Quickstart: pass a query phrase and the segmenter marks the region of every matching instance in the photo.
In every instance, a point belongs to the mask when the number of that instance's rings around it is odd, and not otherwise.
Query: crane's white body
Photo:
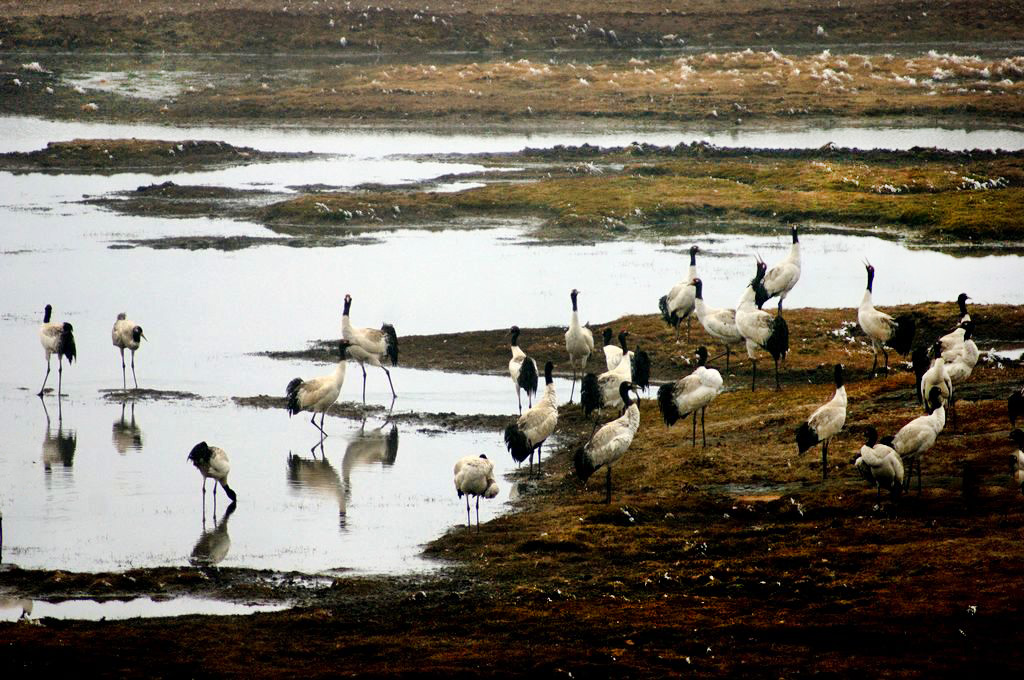
[[[134,357],[141,344],[141,340],[145,337],[142,333],[142,328],[136,322],[126,319],[125,313],[119,313],[111,331],[112,344],[120,350],[122,365],[123,388],[126,389],[126,368],[124,356],[125,349],[131,350],[131,366],[133,373],[133,380],[137,390],[138,386],[134,365]]]
[[[544,393],[537,403],[530,408],[517,419],[517,425],[526,437],[532,449],[538,449],[555,430],[558,420],[558,412],[555,388],[553,382],[545,385]]]
[[[623,356],[622,360],[613,368],[597,376],[598,382],[602,396],[602,406],[618,409],[622,408],[623,404],[618,386],[623,382],[631,382],[632,376],[632,365],[633,351],[628,351]]]
[[[920,416],[912,420],[902,427],[894,437],[892,447],[898,453],[905,464],[912,466],[916,464],[918,470],[919,488],[920,486],[920,465],[924,453],[934,446],[938,436],[945,427],[946,417],[945,406],[939,405],[931,414]],[[905,481],[905,487],[909,482],[909,477]]]
[[[640,418],[638,406],[634,401],[620,417],[607,423],[597,430],[584,448],[585,452],[595,469],[605,466],[611,466],[623,456],[630,446],[640,425]]]
[[[963,344],[960,350],[952,361],[946,363],[945,367],[954,389],[959,385],[964,383],[970,376],[980,357],[980,353],[979,349],[972,339],[967,339]]]
[[[737,329],[745,342],[748,357],[753,360],[757,359],[758,353],[764,346],[771,334],[774,317],[767,312],[756,308],[755,303],[755,293],[753,287],[748,285],[740,299],[735,312],[735,320]]]
[[[520,413],[521,411],[521,388],[519,384],[519,380],[522,369],[525,362],[531,362],[535,375],[537,371],[537,365],[535,360],[527,355],[518,345],[511,345],[511,358],[508,365],[509,373],[514,385],[519,403]],[[533,393],[526,389],[528,399],[528,406],[532,406],[532,399]]]
[[[794,227],[793,232],[793,241],[787,257],[766,271],[762,284],[770,297],[779,296],[778,308],[781,311],[783,301],[799,280],[801,272],[801,260],[800,245]]]
[[[698,319],[707,333],[713,338],[725,346],[726,354],[726,368],[728,372],[731,347],[745,341],[736,325],[735,310],[728,308],[716,308],[708,306],[703,299],[703,283],[697,279],[695,285],[695,312]]]
[[[469,496],[476,496],[476,506],[477,524],[479,528],[479,503],[480,497],[493,498],[499,494],[499,487],[494,477],[493,470],[493,463],[484,456],[474,456],[470,455],[461,458],[456,462],[453,470],[454,482],[458,497],[466,496],[467,524],[470,524]]]
[[[390,358],[392,365],[397,365],[398,350],[397,345],[397,337],[392,326],[386,324],[381,330],[364,327],[356,327],[352,324],[350,316],[351,296],[346,293],[342,318],[342,338],[351,344],[348,350],[348,356],[359,363],[363,376],[362,398],[365,404],[366,373],[365,364],[381,368],[387,376],[393,399],[397,396],[390,376],[390,371],[384,364],[385,358]],[[389,332],[384,332],[386,327]]]
[[[331,373],[307,380],[303,380],[298,389],[298,401],[301,411],[324,414],[337,400],[343,385],[346,373],[346,361],[339,361]]]
[[[581,325],[579,321],[577,306],[577,296],[578,292],[574,289],[571,294],[572,308],[569,326],[565,334],[565,345],[573,375],[572,390],[570,396],[571,403],[577,377],[584,372],[590,356],[594,349],[594,338],[591,330]]]
[[[943,404],[947,404],[952,393],[953,385],[951,378],[943,358],[940,356],[933,360],[930,367],[922,377],[920,395],[922,402],[926,402],[927,396],[933,386],[938,386]]]
[[[863,445],[854,464],[857,469],[865,480],[874,485],[879,492],[882,488],[891,489],[898,487],[902,488],[904,480],[904,465],[899,455],[893,448],[877,442],[874,446]]]
[[[698,366],[691,374],[675,382],[673,386],[673,399],[682,418],[700,409],[707,407],[721,392],[724,384],[720,372],[716,369],[703,366]]]

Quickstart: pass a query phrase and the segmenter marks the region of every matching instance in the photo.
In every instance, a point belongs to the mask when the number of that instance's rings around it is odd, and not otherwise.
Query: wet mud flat
[[[663,677],[667,674],[771,676],[825,673],[846,677],[883,671],[906,677],[946,677],[973,671],[1009,676],[1024,664],[1015,636],[1021,622],[1016,567],[1024,556],[1024,496],[1010,478],[1006,397],[1024,382],[1022,363],[983,358],[962,390],[955,428],[951,421],[922,461],[923,482],[897,500],[866,486],[851,465],[868,423],[889,434],[919,414],[912,373],[894,355],[890,374],[869,378],[870,352],[856,341],[829,333],[850,310],[786,310],[796,330],[781,392],[770,389],[767,378],[751,393],[748,363],[740,361],[705,417],[709,447],[691,446],[689,420],[667,428],[650,397],[641,401],[641,430],[612,475],[612,502],[605,505],[602,473],[582,485],[571,470],[573,449],[593,428],[576,405],[561,405],[558,443],[545,454],[543,474],[529,481],[525,468],[513,476],[525,482],[513,512],[473,529],[457,526],[426,547],[426,555],[450,564],[438,573],[404,578],[334,578],[222,569],[137,570],[123,574],[77,574],[0,569],[0,587],[40,597],[120,597],[193,592],[242,601],[290,601],[292,610],[239,617],[196,617],[108,622],[45,621],[0,624],[7,646],[0,667],[18,672],[55,669],[70,663],[99,676],[257,672],[263,676],[408,675],[430,672],[501,677],[571,673],[573,677]],[[847,425],[830,446],[829,477],[823,481],[818,448],[799,458],[792,436],[797,425],[832,394],[828,368],[845,349],[850,374]],[[1020,341],[1021,307],[977,305],[970,310],[980,329],[979,346]],[[700,338],[697,331],[681,346],[656,317],[622,319],[660,356],[688,355]],[[918,315],[923,338],[937,334],[956,314],[955,305],[935,303],[906,310]],[[524,329],[522,340],[534,348],[558,343],[558,329]],[[481,343],[506,358],[501,332],[479,333]],[[684,373],[681,363],[658,373],[663,379]],[[452,343],[450,336],[419,340],[434,347]],[[199,643],[212,635],[221,641],[217,650]]]
[[[501,220],[530,219],[527,237],[542,243],[588,243],[628,238],[661,239],[698,232],[709,225],[734,231],[770,225],[836,225],[946,249],[987,249],[995,253],[1018,250],[1023,228],[1016,217],[1024,203],[1024,153],[997,151],[948,151],[930,148],[901,151],[844,149],[833,146],[800,150],[721,148],[703,142],[666,147],[638,143],[620,148],[601,148],[588,145],[459,157],[462,162],[481,163],[495,170],[441,178],[398,188],[368,184],[349,188],[297,187],[297,195],[166,183],[88,200],[124,214],[173,216],[218,215],[254,221],[300,245],[340,243],[397,228],[434,228],[457,221],[461,228],[477,219],[485,227]],[[456,180],[481,184],[455,192],[434,192],[437,181]],[[174,239],[149,242],[155,247],[177,247],[180,243]]]
[[[209,169],[282,160],[309,159],[313,154],[266,152],[246,147],[237,147],[223,142],[194,140],[178,141],[123,139],[80,139],[67,142],[49,142],[45,148],[29,152],[15,152],[0,154],[0,171],[25,172],[79,173],[97,174],[138,171],[191,172],[202,169]]]

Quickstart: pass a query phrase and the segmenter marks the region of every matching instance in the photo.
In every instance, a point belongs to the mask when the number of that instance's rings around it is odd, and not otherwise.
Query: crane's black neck
[[[697,251],[695,248],[691,248],[690,253],[690,266],[692,267],[696,266],[696,262],[695,260]]]
[[[52,305],[47,304],[44,309],[44,316],[43,323],[49,323],[51,319],[52,311]]]
[[[346,297],[344,301],[343,316],[350,316],[351,299],[350,297]]]
[[[603,332],[603,343],[606,345],[610,344],[613,334],[612,328],[605,328]]]
[[[576,290],[571,291],[572,311],[574,312],[578,312],[577,305],[577,296],[578,294]]]
[[[965,293],[961,293],[958,297],[957,301],[961,316],[968,314],[967,310],[966,301],[968,297]]]
[[[836,364],[834,371],[834,377],[835,385],[837,389],[844,385],[844,377],[843,368],[841,364]]]
[[[798,231],[797,227],[793,227],[792,230],[792,243],[796,244],[797,243],[799,242],[798,237]]]
[[[627,346],[627,336],[629,334],[625,331],[621,331],[618,336],[619,342],[621,347],[624,354],[628,351]]]
[[[875,273],[873,268],[869,268],[867,271],[867,291],[872,292],[873,282],[874,277]]]
[[[702,282],[699,278],[694,280],[695,292],[695,299],[702,299]]]
[[[545,365],[544,373],[545,377],[545,384],[549,385],[553,383],[553,362],[549,361]]]
[[[878,432],[874,426],[868,426],[866,433],[866,445],[873,448],[877,442],[878,438]]]

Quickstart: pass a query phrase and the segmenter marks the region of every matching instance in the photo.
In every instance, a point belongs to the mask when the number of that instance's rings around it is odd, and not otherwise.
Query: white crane
[[[695,446],[697,410],[701,412],[701,424],[703,447],[706,448],[705,419],[706,408],[723,390],[723,380],[721,374],[716,369],[706,366],[708,355],[707,347],[701,346],[696,351],[698,366],[692,373],[673,383],[664,384],[659,388],[657,397],[660,411],[666,425],[671,426],[691,413],[693,422],[692,437],[692,446]]]
[[[792,242],[790,250],[786,258],[767,270],[763,280],[763,290],[754,301],[759,308],[770,298],[778,296],[778,310],[781,314],[783,301],[799,280],[801,272],[801,258],[797,227],[793,226],[791,230]]]
[[[77,355],[72,324],[65,322],[51,322],[52,306],[48,303],[44,309],[44,318],[39,330],[40,341],[43,347],[47,363],[47,369],[43,384],[37,396],[43,396],[50,371],[50,356],[57,353],[59,368],[57,397],[60,398],[62,382],[62,358],[66,358],[70,364],[74,361]]]
[[[525,391],[528,397],[528,406],[532,407],[532,397],[536,394],[538,386],[538,374],[536,362],[533,358],[528,356],[519,346],[518,341],[521,332],[519,326],[512,326],[510,330],[510,342],[511,358],[508,365],[510,376],[515,386],[520,415],[522,414],[521,397],[521,392]]]
[[[702,298],[703,286],[702,280],[697,277],[694,281],[695,293],[695,308],[698,319],[707,333],[713,338],[725,346],[726,364],[726,371],[728,374],[731,346],[742,343],[744,339],[736,326],[734,309],[708,307]]]
[[[612,466],[623,456],[630,446],[639,427],[640,419],[639,409],[636,402],[632,400],[629,393],[634,387],[628,382],[624,381],[619,384],[620,399],[626,406],[624,413],[618,418],[607,423],[593,433],[588,442],[577,449],[574,455],[574,468],[581,480],[586,482],[594,472],[602,467],[606,468],[606,503],[610,503]]]
[[[915,321],[913,315],[905,314],[895,318],[876,309],[873,305],[872,291],[875,269],[870,263],[864,262],[867,273],[867,286],[858,310],[858,324],[871,341],[874,359],[872,369],[873,377],[877,367],[877,354],[880,349],[884,356],[885,365],[884,370],[888,373],[888,354],[885,348],[887,346],[895,350],[900,354],[905,355],[911,350],[915,333]]]
[[[1014,481],[1020,489],[1022,494],[1024,494],[1024,431],[1014,428],[1010,434],[1010,438],[1017,446],[1018,450],[1011,454],[1011,469]]]
[[[333,371],[329,374],[307,380],[296,377],[289,382],[286,388],[287,409],[290,417],[306,410],[312,413],[311,422],[321,433],[321,440],[328,436],[323,428],[326,411],[338,400],[346,372],[346,359],[350,357],[353,345],[345,340],[341,340],[338,346],[339,360]],[[321,413],[321,423],[317,424],[315,418],[316,413]]]
[[[470,515],[469,496],[476,496],[476,507],[477,527],[479,531],[479,501],[481,496],[485,498],[495,498],[499,492],[499,488],[493,473],[493,465],[483,453],[478,457],[470,455],[462,458],[456,462],[453,470],[455,487],[459,498],[466,497],[467,520],[467,526],[471,526]]]
[[[834,368],[835,393],[829,402],[817,408],[807,420],[796,431],[796,440],[799,454],[802,454],[820,442],[822,446],[822,479],[828,478],[828,447],[831,439],[840,432],[845,424],[848,401],[846,389],[844,383],[844,373],[842,364],[837,364]]]
[[[895,450],[886,444],[878,443],[878,434],[876,428],[868,425],[866,432],[866,440],[854,462],[855,468],[868,483],[876,486],[876,496],[880,495],[882,487],[888,489],[895,500],[903,492],[904,473],[904,467],[899,455]]]
[[[687,339],[689,339],[692,314],[694,310],[695,292],[692,281],[697,278],[697,274],[695,258],[699,249],[697,245],[692,245],[689,250],[690,256],[690,262],[686,278],[672,287],[668,294],[659,298],[659,307],[664,321],[675,330],[676,342],[679,338],[679,324],[684,318],[687,323]]]
[[[117,316],[112,329],[112,344],[120,350],[122,365],[123,389],[126,389],[126,368],[124,355],[125,349],[129,349],[131,353],[131,366],[133,373],[133,380],[137,390],[138,386],[134,365],[135,352],[139,349],[142,339],[147,339],[144,335],[142,327],[133,321],[127,320],[125,312],[121,312]]]
[[[752,392],[756,389],[757,354],[761,350],[768,352],[775,362],[775,374],[776,390],[781,389],[778,372],[778,362],[788,354],[789,340],[788,326],[781,313],[775,317],[755,307],[755,291],[763,277],[766,265],[759,261],[756,276],[746,288],[737,306],[735,314],[736,327],[745,340],[747,353],[753,365],[752,382]]]
[[[507,426],[504,432],[505,445],[518,465],[529,456],[531,473],[533,468],[533,453],[537,451],[538,469],[541,458],[541,446],[553,432],[558,422],[558,410],[552,374],[554,364],[549,360],[545,365],[545,390],[538,402],[521,415],[514,424]]]
[[[573,382],[569,402],[572,402],[577,377],[582,375],[585,370],[590,356],[594,349],[594,340],[592,332],[589,328],[580,325],[578,316],[577,299],[579,291],[573,288],[570,295],[572,304],[572,310],[569,327],[565,334],[565,344],[573,374]]]
[[[382,362],[389,360],[392,366],[398,366],[398,339],[394,326],[385,322],[379,330],[362,327],[354,327],[351,322],[350,313],[352,299],[351,295],[345,294],[342,321],[342,338],[352,344],[348,356],[359,362],[363,376],[362,400],[365,405],[366,375],[365,364],[380,367],[386,374],[394,401],[397,396],[394,389],[389,370]]]
[[[917,417],[904,425],[890,441],[885,437],[881,441],[891,446],[901,457],[905,464],[909,465],[911,474],[906,477],[903,488],[908,488],[915,462],[918,472],[918,488],[920,492],[921,480],[921,459],[924,453],[933,446],[938,436],[944,428],[946,419],[939,386],[933,386],[928,394],[927,403],[931,406],[932,410],[930,414]]]
[[[218,482],[233,503],[237,500],[236,492],[230,488],[227,482],[230,466],[227,454],[223,449],[215,446],[209,446],[204,440],[193,447],[187,458],[199,471],[203,478],[203,484],[204,514],[205,512],[205,487],[207,478],[213,478],[215,482],[213,494],[214,504],[214,510],[216,513],[216,492]]]

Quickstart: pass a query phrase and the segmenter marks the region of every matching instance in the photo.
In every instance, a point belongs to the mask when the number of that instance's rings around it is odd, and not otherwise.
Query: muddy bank
[[[442,435],[446,432],[463,430],[474,431],[500,431],[512,421],[511,416],[499,415],[466,415],[451,413],[401,412],[393,413],[386,407],[374,404],[366,405],[355,402],[339,402],[331,406],[327,411],[328,415],[355,420],[365,419],[369,415],[386,418],[388,422],[407,423],[417,427],[422,433]],[[267,395],[258,395],[249,397],[234,397],[233,400],[237,405],[257,408],[286,410],[287,406],[286,398]]]
[[[209,141],[173,141],[122,139],[80,139],[68,142],[50,142],[44,149],[28,152],[15,152],[0,154],[0,169],[17,173],[30,172],[106,174],[136,171],[191,172],[231,166],[300,158],[311,158],[312,154],[265,152],[246,147],[236,147],[223,142]]]
[[[832,363],[842,361],[852,376],[864,377],[870,372],[872,361],[871,346],[858,325],[856,308],[817,309],[800,308],[783,310],[790,332],[790,352],[779,378],[786,384],[829,383]],[[508,328],[434,335],[399,336],[401,366],[454,372],[505,375],[510,357]],[[674,332],[658,315],[631,315],[590,326],[598,343],[586,370],[603,372],[600,336],[606,326],[612,328],[616,337],[620,330],[628,330],[630,347],[644,349],[651,358],[653,380],[661,381],[676,379],[693,368],[693,350],[703,343],[714,356],[724,351],[694,319],[687,341],[685,321],[681,327],[682,337],[677,344]],[[982,350],[1024,346],[1024,307],[1009,305],[973,305],[970,312],[977,325],[975,340]],[[937,302],[884,308],[891,315],[912,314],[916,319],[918,343],[927,344],[955,327],[958,311],[955,303]],[[523,328],[518,344],[541,364],[552,359],[557,376],[571,377],[565,352],[564,327]],[[334,360],[337,340],[314,340],[305,349],[263,352],[267,357],[292,360],[298,358],[328,363]],[[743,348],[732,351],[730,367],[741,382],[750,378],[750,363]],[[900,372],[909,368],[905,359],[890,351],[891,365]],[[765,370],[771,371],[771,360],[760,361],[759,375],[767,381]],[[724,355],[713,362],[722,371],[725,367]]]

